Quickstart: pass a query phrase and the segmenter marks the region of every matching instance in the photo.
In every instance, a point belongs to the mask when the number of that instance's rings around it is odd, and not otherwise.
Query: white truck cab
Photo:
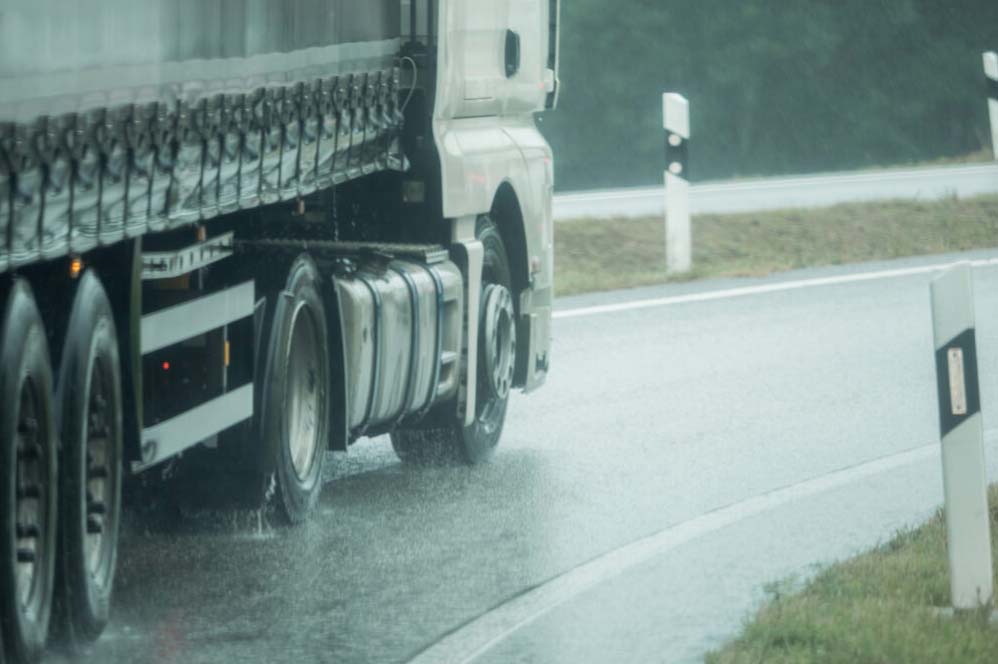
[[[553,247],[552,202],[554,178],[552,151],[537,128],[534,114],[555,108],[558,90],[557,55],[560,0],[442,0],[440,5],[437,86],[433,123],[434,137],[440,154],[444,216],[456,220],[472,218],[491,212],[505,187],[515,198],[524,222],[528,287],[520,296],[519,313],[529,320],[528,337],[521,340],[529,344],[525,387],[528,392],[544,382],[549,357],[551,308],[553,295]]]

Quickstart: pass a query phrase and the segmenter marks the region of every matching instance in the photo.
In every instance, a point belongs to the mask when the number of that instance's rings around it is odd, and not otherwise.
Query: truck
[[[386,434],[404,463],[481,463],[497,448],[513,390],[533,391],[544,383],[550,362],[553,154],[536,125],[536,114],[557,106],[559,0],[113,0],[71,4],[56,0],[0,0],[0,598],[0,659],[20,664],[40,659],[51,635],[71,645],[96,640],[109,620],[125,483],[188,465],[206,473],[199,482],[233,492],[290,525],[306,520],[320,493],[327,450],[346,450],[360,438]]]

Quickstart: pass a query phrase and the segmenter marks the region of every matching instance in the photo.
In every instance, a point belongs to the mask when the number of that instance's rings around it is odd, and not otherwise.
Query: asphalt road
[[[124,535],[112,626],[82,662],[510,662],[687,662],[729,639],[764,597],[767,584],[790,575],[805,578],[821,565],[865,549],[933,513],[941,498],[927,265],[953,260],[953,256],[784,274],[770,279],[696,283],[561,300],[554,329],[555,351],[549,383],[539,393],[514,400],[501,450],[492,463],[476,468],[414,469],[400,466],[385,439],[361,442],[348,456],[334,455],[331,476],[317,515],[303,528],[274,531],[247,513],[207,526],[166,530],[132,525]],[[998,293],[998,252],[970,255],[984,262],[975,272],[984,413],[991,478],[998,477]]]
[[[953,196],[968,197],[998,192],[998,164],[973,164],[949,166],[833,173],[715,182],[694,183],[690,188],[690,214],[722,214],[794,208],[822,207],[842,203],[895,199],[934,200]],[[553,211],[556,221],[568,221],[583,218],[609,218],[659,216],[664,214],[664,188],[660,186],[562,193],[555,197]]]

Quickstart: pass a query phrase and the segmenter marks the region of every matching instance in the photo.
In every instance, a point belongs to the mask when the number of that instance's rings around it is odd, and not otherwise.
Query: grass
[[[933,159],[916,161],[891,165],[869,170],[888,170],[902,168],[910,168],[967,165],[986,163],[993,162],[995,158],[992,146],[988,145],[980,148],[972,152],[949,157],[941,157]]]
[[[833,207],[724,215],[700,215],[693,217],[693,271],[678,278],[666,275],[664,259],[664,225],[661,218],[597,220],[589,219],[558,223],[555,230],[556,285],[558,296],[711,277],[760,276],[786,270],[993,247],[998,246],[998,196],[990,195],[967,199],[953,198],[932,202],[900,201],[837,205]]]
[[[785,583],[770,587],[770,599],[738,638],[719,651],[707,654],[706,664],[735,664],[763,662],[777,664],[829,663],[982,664],[998,661],[998,624],[988,624],[983,612],[948,618],[937,616],[930,607],[944,607],[950,602],[944,524],[940,514],[922,527],[900,533],[892,541],[872,551],[826,569],[800,591],[784,593]],[[992,547],[998,552],[998,486],[990,490]]]

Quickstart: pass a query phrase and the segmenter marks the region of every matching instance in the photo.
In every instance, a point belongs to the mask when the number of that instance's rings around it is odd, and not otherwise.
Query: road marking
[[[934,443],[852,466],[766,493],[711,511],[599,556],[509,600],[458,628],[415,656],[409,664],[466,664],[475,660],[504,640],[552,610],[586,591],[621,574],[626,571],[694,540],[775,508],[876,475],[933,458],[939,459],[940,448],[938,443]]]
[[[553,319],[564,319],[650,308],[734,298],[763,294],[891,278],[896,278],[936,272],[952,266],[956,262],[949,262],[915,267],[850,274],[720,290],[586,307],[553,312]],[[998,265],[998,258],[969,261],[973,267],[989,267]]]

